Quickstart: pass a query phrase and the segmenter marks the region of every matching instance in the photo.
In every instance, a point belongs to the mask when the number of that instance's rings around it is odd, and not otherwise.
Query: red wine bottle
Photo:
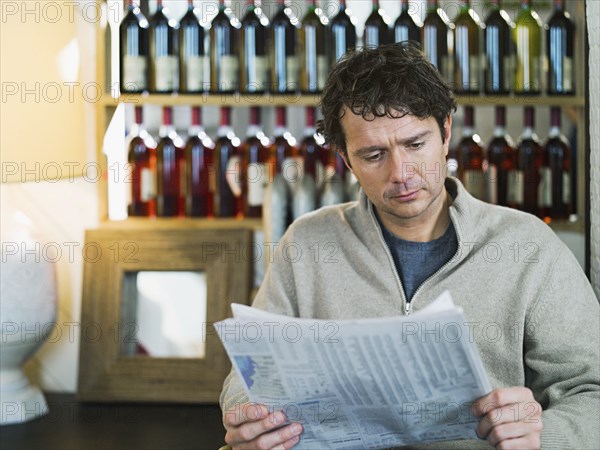
[[[316,0],[310,0],[306,13],[302,19],[302,25],[299,31],[300,61],[300,88],[303,93],[318,93],[322,91],[328,74],[329,66],[327,58],[325,34],[326,30],[325,25],[327,19],[322,15],[321,11],[317,6]]]
[[[374,48],[386,44],[391,42],[389,25],[391,20],[381,7],[380,9],[379,0],[372,0],[372,11],[365,23],[364,32],[364,48]]]
[[[315,126],[315,107],[309,107],[311,106],[305,108],[306,116],[306,120],[303,139],[300,145],[300,153],[303,163],[303,176],[311,175],[316,182],[320,178],[322,178],[322,174],[318,173],[323,169],[319,171],[318,166],[320,165],[321,151],[321,147],[317,142],[315,138],[316,129]]]
[[[514,194],[511,195],[509,180],[509,176],[516,168],[516,150],[512,139],[507,133],[505,128],[506,122],[506,108],[503,106],[496,106],[495,111],[495,128],[493,133],[493,137],[487,147],[487,184],[488,202],[502,206],[515,207]]]
[[[157,0],[157,9],[150,22],[150,88],[152,92],[161,93],[177,92],[179,88],[179,77],[178,22],[171,20],[167,17],[168,11],[163,5],[161,0]]]
[[[275,107],[276,116],[273,141],[270,152],[272,164],[275,168],[275,173],[283,175],[285,179],[293,176],[297,176],[301,169],[295,161],[289,174],[286,165],[289,161],[294,161],[296,141],[287,128],[286,121],[286,107],[282,106]]]
[[[331,19],[329,35],[330,37],[330,44],[332,59],[331,63],[334,63],[342,57],[348,50],[356,48],[357,36],[355,24],[356,20],[351,14],[350,10],[346,9],[346,0],[340,0],[338,13]]]
[[[543,196],[544,219],[568,219],[573,210],[573,201],[571,193],[571,152],[569,142],[561,132],[561,111],[559,107],[551,107],[551,127],[548,139],[544,146],[544,164],[542,170]]]
[[[148,80],[149,37],[148,32],[149,23],[133,0],[129,0],[128,5],[127,13],[120,26],[120,87],[122,92],[134,93],[138,93],[148,90],[149,85]]]
[[[241,198],[241,170],[238,151],[240,143],[239,139],[235,135],[231,126],[231,107],[221,107],[221,112],[220,125],[217,131],[217,138],[215,148],[216,188],[214,200],[215,210],[216,217],[235,217],[241,209],[237,198]]]
[[[491,0],[490,12],[486,19],[484,33],[485,61],[485,77],[484,86],[486,94],[506,95],[510,93],[514,84],[515,56],[515,47],[512,35],[515,24],[511,21],[509,16],[505,11],[500,8],[499,0]]]
[[[451,35],[450,31],[453,27],[444,11],[438,5],[438,0],[427,0],[427,13],[424,21],[423,30],[423,51],[428,59],[438,70],[449,84],[453,79],[452,61],[450,57],[449,50],[448,40]]]
[[[538,214],[538,198],[540,195],[540,171],[543,161],[543,149],[537,136],[534,131],[534,108],[527,105],[524,109],[524,129],[517,147],[517,169],[515,179],[510,181],[515,184],[517,206],[524,211],[536,215]]]
[[[263,13],[260,7],[255,6],[254,0],[247,0],[247,12],[243,18],[241,24],[241,52],[240,56],[241,68],[241,92],[255,92],[260,93],[268,91],[269,87],[269,72],[268,49],[269,22],[267,17]]]
[[[143,120],[143,110],[141,106],[135,106],[135,123],[132,127],[128,139],[128,160],[131,178],[130,200],[127,213],[131,216],[154,216],[156,213],[156,187],[155,183],[156,157],[155,151],[156,147],[156,143],[142,126]]]
[[[402,42],[410,40],[419,43],[421,42],[421,30],[422,24],[416,22],[409,12],[409,0],[400,0],[401,8],[400,14],[394,24],[393,32],[394,34],[394,43]]]
[[[283,0],[278,0],[278,9],[272,20],[271,33],[270,39],[272,64],[271,69],[271,81],[273,84],[273,92],[278,93],[296,92],[299,88],[299,59],[296,47],[296,32],[299,21],[292,13],[290,8],[287,8]]]
[[[213,158],[214,148],[214,144],[202,127],[201,114],[201,107],[192,107],[192,118],[191,125],[188,132],[188,140],[185,148],[185,152],[187,172],[187,181],[186,212],[189,217],[214,217],[213,200],[215,189],[215,172]]]
[[[240,24],[233,14],[230,8],[226,7],[224,0],[219,0],[219,12],[212,21],[210,30],[211,52],[210,64],[211,72],[211,92],[230,93],[235,92],[239,87],[239,57],[238,52],[239,46],[238,39],[238,35]]]
[[[206,35],[205,30],[200,21],[200,13],[199,9],[194,7],[193,0],[188,0],[188,9],[180,22],[179,34],[180,54],[180,92],[185,93],[200,93],[208,90],[208,84],[204,78],[205,72],[205,68],[209,60],[205,46],[205,41]]]
[[[461,0],[460,5],[460,10],[454,24],[454,91],[460,94],[479,94],[480,86],[479,78],[482,70],[480,62],[481,61],[480,50],[480,36],[483,26],[478,16],[470,6],[470,0]]]
[[[264,190],[272,178],[272,175],[269,164],[269,140],[262,130],[260,117],[261,115],[260,107],[251,107],[249,125],[247,132],[247,137],[242,147],[242,195],[244,206],[244,213],[245,217],[261,217],[264,198]]]
[[[463,136],[457,148],[458,177],[461,181],[469,193],[480,200],[486,200],[486,185],[483,170],[484,151],[480,144],[482,139],[474,132],[474,108],[471,106],[464,106],[464,115]]]
[[[574,95],[575,91],[574,82],[575,78],[574,55],[575,26],[570,17],[569,13],[564,10],[564,0],[554,0],[554,12],[546,26],[546,43],[547,59],[549,63],[547,92],[548,90],[548,95]]]
[[[185,159],[184,144],[179,136],[178,136],[172,123],[172,107],[163,107],[163,121],[159,131],[160,139],[156,150],[157,158],[157,216],[171,216],[184,215],[185,192],[185,170]]]

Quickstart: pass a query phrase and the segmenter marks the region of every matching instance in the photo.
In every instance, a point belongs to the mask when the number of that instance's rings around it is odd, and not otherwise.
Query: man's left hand
[[[496,389],[477,400],[473,406],[473,412],[480,420],[477,430],[478,436],[497,449],[540,449],[541,443],[542,417],[542,406],[536,402],[530,389],[523,387],[512,387]]]

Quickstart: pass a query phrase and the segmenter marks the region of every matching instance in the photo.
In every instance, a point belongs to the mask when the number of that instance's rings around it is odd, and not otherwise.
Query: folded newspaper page
[[[234,317],[214,324],[216,330],[238,375],[245,387],[250,401],[265,404],[273,411],[283,410],[290,422],[302,422],[304,429],[296,449],[337,449],[382,448],[438,441],[462,439],[476,439],[477,418],[471,414],[472,401],[492,391],[491,386],[475,345],[470,337],[462,310],[454,305],[449,292],[445,292],[426,308],[410,316],[338,321],[294,318],[270,313],[243,305],[232,304]]]

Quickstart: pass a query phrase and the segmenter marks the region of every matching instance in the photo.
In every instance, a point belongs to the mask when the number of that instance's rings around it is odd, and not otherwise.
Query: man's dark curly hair
[[[444,123],[448,116],[456,110],[456,103],[451,90],[438,71],[426,58],[416,44],[404,42],[372,48],[347,52],[333,67],[328,77],[319,105],[324,117],[317,123],[317,130],[329,144],[347,154],[344,131],[341,122],[345,107],[369,120],[385,116],[397,118],[412,114],[420,119],[434,117],[439,126],[443,143],[445,139]]]

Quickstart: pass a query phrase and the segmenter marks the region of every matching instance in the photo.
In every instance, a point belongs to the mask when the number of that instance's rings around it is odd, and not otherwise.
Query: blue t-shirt
[[[384,238],[389,248],[406,294],[406,299],[410,302],[415,292],[422,283],[436,272],[454,256],[458,249],[458,241],[452,221],[442,237],[429,242],[416,242],[404,240],[391,233],[380,223]]]

